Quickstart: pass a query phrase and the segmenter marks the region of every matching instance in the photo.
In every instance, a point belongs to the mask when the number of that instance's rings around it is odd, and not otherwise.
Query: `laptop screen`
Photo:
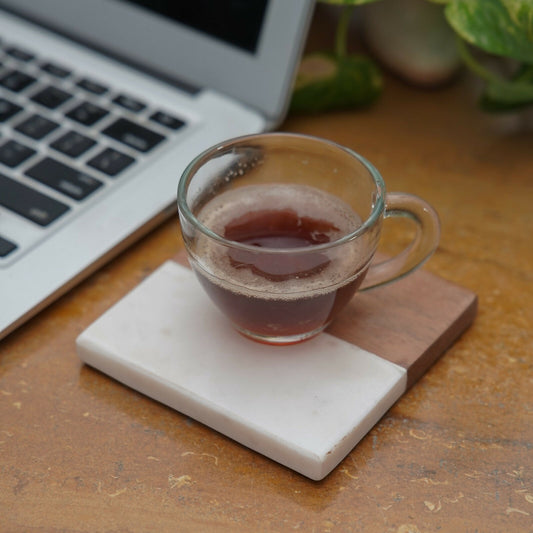
[[[254,53],[257,49],[267,5],[267,0],[219,0],[215,3],[211,0],[196,0],[190,3],[178,2],[170,0],[122,0],[138,5],[146,9],[182,23],[239,48]]]
[[[222,93],[259,112],[271,123],[277,123],[283,116],[287,106],[294,75],[313,10],[314,0],[149,0],[0,0],[0,6],[77,41],[181,87],[185,85]]]

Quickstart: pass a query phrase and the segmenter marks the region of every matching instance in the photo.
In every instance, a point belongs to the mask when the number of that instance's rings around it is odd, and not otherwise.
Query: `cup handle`
[[[386,194],[384,218],[397,217],[408,217],[416,223],[416,233],[412,242],[398,255],[380,262],[371,264],[361,288],[358,290],[366,290],[395,281],[409,274],[419,267],[430,257],[437,247],[440,236],[440,224],[438,214],[427,202],[416,196],[406,193],[395,192]]]

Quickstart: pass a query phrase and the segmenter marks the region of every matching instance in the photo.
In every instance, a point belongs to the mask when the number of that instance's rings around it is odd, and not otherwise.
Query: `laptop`
[[[312,14],[314,0],[195,0],[191,2],[168,0],[0,0],[0,339],[5,336],[175,211],[177,182],[184,168],[199,152],[224,139],[274,129],[285,116],[294,77]]]

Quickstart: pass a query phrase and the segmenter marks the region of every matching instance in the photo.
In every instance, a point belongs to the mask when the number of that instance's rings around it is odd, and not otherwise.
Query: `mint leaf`
[[[448,22],[463,39],[487,52],[494,54],[511,58],[528,63],[533,63],[533,0],[451,0],[446,6],[445,11]]]

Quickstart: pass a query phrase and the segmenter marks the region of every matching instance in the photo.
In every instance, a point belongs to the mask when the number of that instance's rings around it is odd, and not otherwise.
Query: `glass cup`
[[[386,193],[384,181],[373,165],[354,151],[324,139],[296,134],[268,133],[231,139],[207,150],[194,159],[184,171],[178,186],[178,207],[182,234],[190,263],[199,281],[211,299],[243,335],[259,342],[277,345],[293,344],[315,336],[326,328],[358,290],[364,290],[397,280],[419,267],[434,252],[439,240],[440,228],[437,213],[424,200],[406,193]],[[392,258],[371,264],[378,244],[383,221],[386,217],[408,217],[416,223],[416,235],[407,248]]]

